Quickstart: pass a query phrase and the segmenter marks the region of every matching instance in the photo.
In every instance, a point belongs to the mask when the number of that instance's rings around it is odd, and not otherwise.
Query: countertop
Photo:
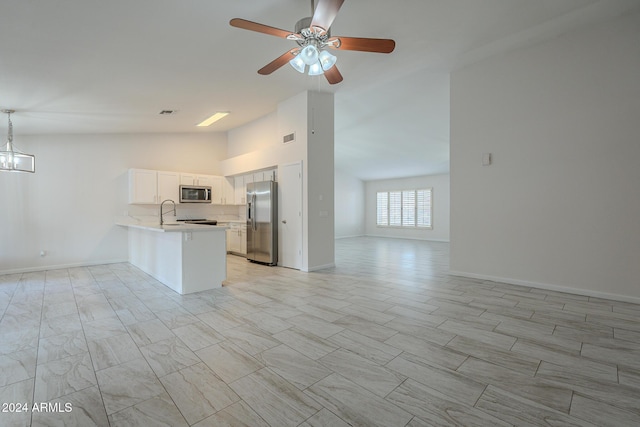
[[[117,222],[116,225],[158,232],[200,232],[225,231],[228,227],[219,225],[211,226],[213,225],[172,223],[161,225],[157,223],[139,223]]]

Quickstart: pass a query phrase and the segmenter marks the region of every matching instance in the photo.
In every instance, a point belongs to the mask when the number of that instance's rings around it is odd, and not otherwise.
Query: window
[[[414,227],[432,229],[432,188],[428,189],[379,192],[377,192],[377,225],[383,227]]]

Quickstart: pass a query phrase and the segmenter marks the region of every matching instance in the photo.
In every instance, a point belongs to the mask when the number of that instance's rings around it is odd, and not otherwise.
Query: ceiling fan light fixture
[[[310,66],[309,69],[308,75],[312,76],[321,75],[325,72],[324,71],[319,61]]]
[[[304,74],[306,65],[305,63],[302,59],[299,54],[289,61],[290,65],[297,71]]]
[[[312,65],[317,63],[319,55],[318,49],[313,44],[309,44],[304,47],[301,51],[299,55],[306,65]]]
[[[336,61],[337,61],[337,57],[325,50],[324,50],[320,52],[319,56],[319,60],[321,64],[323,70],[328,70],[335,65]]]

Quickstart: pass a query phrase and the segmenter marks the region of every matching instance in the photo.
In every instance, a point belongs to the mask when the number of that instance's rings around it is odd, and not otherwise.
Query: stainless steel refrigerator
[[[274,181],[247,183],[247,259],[251,261],[272,265],[277,265],[277,250],[278,246],[277,233],[277,183]]]

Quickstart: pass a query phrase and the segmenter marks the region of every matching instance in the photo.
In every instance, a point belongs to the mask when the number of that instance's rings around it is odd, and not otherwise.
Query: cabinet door
[[[232,231],[229,227],[226,231],[226,250],[227,252],[231,252],[231,243]]]
[[[177,203],[179,200],[179,192],[180,174],[173,172],[169,172],[157,171],[157,199],[156,203],[160,203],[165,200],[169,199]]]
[[[230,251],[236,253],[240,253],[241,251],[240,228],[237,224],[233,224],[230,229],[231,230],[230,237]]]
[[[240,228],[240,253],[246,255],[247,253],[247,234],[246,225],[241,225]]]
[[[129,204],[153,204],[157,203],[157,173],[155,170],[133,169],[129,169]]]
[[[222,185],[222,177],[215,176],[211,176],[206,185],[211,187],[212,194],[211,196],[212,200],[212,204],[223,204]],[[204,184],[199,184],[202,185]]]
[[[213,187],[215,184],[216,179],[220,177],[205,175],[197,175],[195,184],[201,186],[208,186]]]
[[[236,204],[235,197],[235,190],[233,178],[229,177],[223,177],[222,181],[223,191],[222,190],[223,198],[223,203],[227,205],[232,205]]]
[[[246,198],[246,190],[244,182],[244,176],[235,176],[234,179],[235,205],[244,205]]]
[[[180,174],[180,185],[196,185],[196,179],[195,175],[191,174]]]

